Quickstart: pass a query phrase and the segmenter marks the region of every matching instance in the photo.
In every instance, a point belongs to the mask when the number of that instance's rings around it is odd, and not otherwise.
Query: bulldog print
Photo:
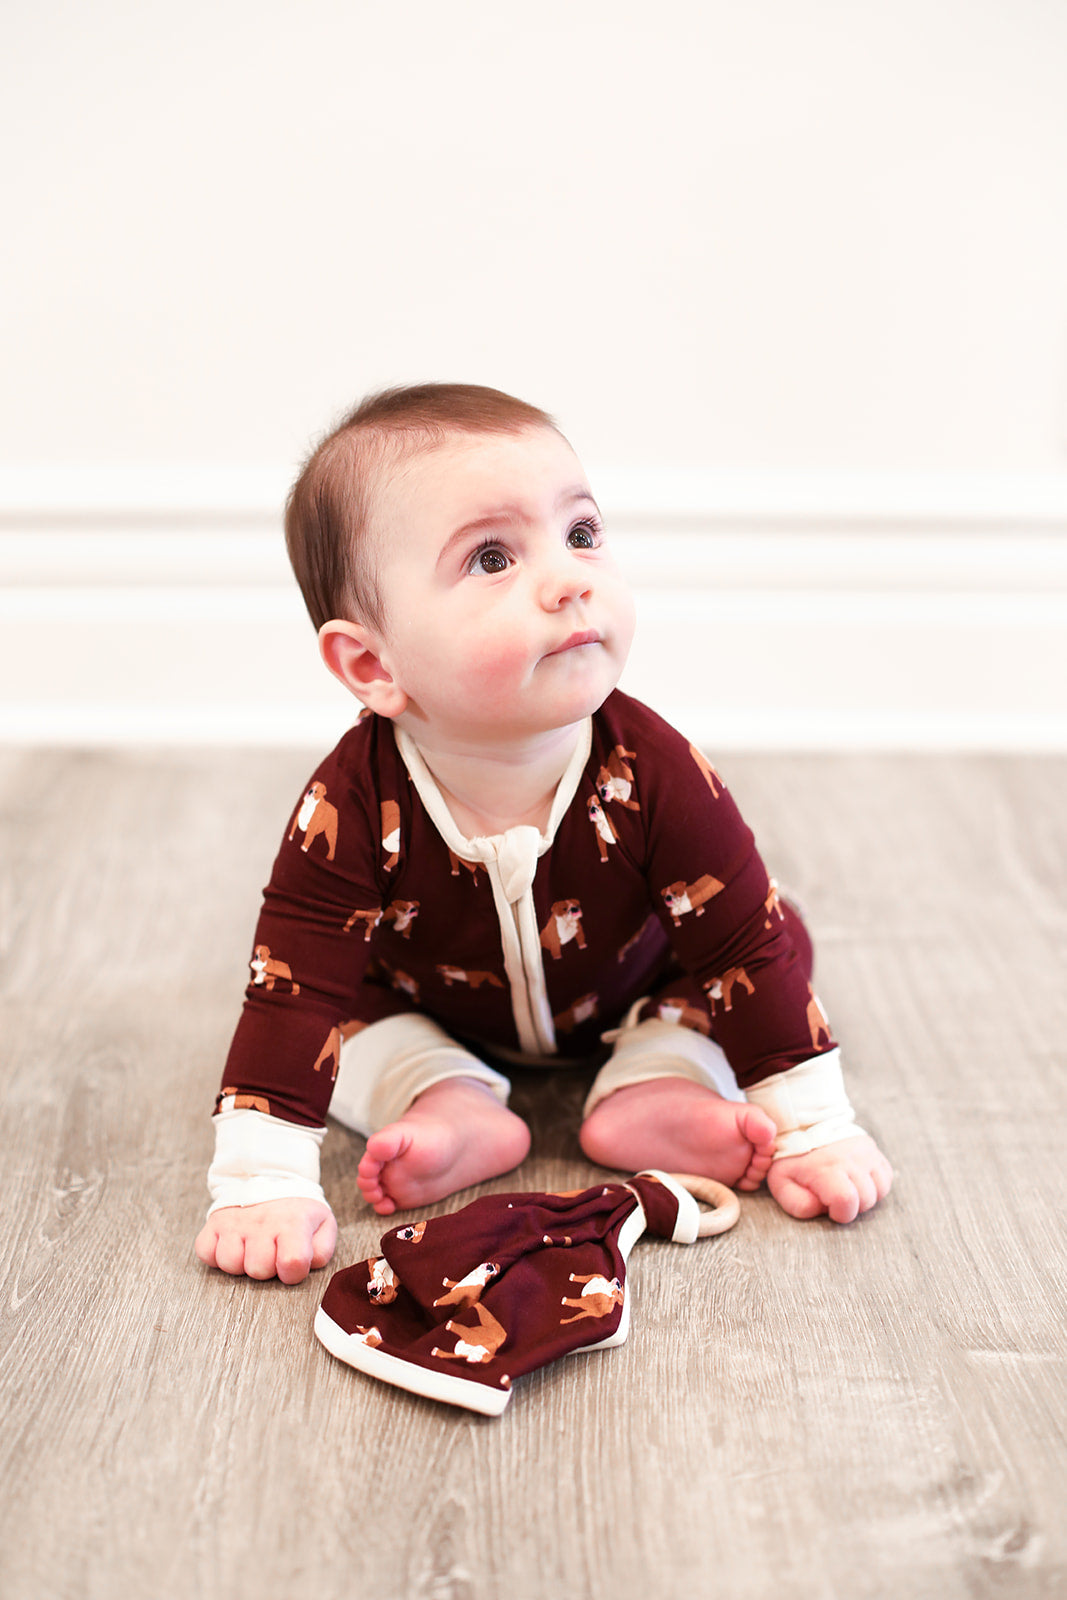
[[[634,774],[629,762],[636,760],[636,753],[624,749],[621,745],[617,745],[609,756],[605,765],[598,770],[595,786],[600,799],[605,803],[614,802],[629,810],[640,811],[639,803],[631,798],[634,788]]]
[[[431,1352],[433,1356],[443,1359],[464,1361],[471,1365],[488,1363],[507,1340],[507,1332],[480,1301],[475,1301],[471,1307],[478,1319],[479,1327],[469,1327],[451,1320],[446,1323],[446,1330],[456,1336],[456,1346],[451,1352],[435,1346]]]
[[[660,890],[675,926],[680,926],[682,917],[691,912],[698,916],[703,916],[706,903],[723,890],[726,885],[709,875],[704,875],[691,884],[686,884],[683,879]]]
[[[224,1087],[220,1094],[217,1109],[221,1109],[221,1101],[232,1097],[232,1109],[248,1109],[257,1111],[265,1115],[271,1115],[271,1109],[269,1099],[265,1097],[242,1092],[233,1087]]]
[[[487,971],[469,971],[446,964],[437,964],[436,970],[443,979],[447,988],[457,983],[467,984],[474,989],[478,989],[484,984],[503,990],[504,984],[494,973]]]
[[[381,801],[381,822],[383,865],[385,871],[391,871],[398,864],[401,833],[401,822],[399,806],[395,800]]]
[[[322,836],[327,848],[327,860],[334,860],[337,841],[338,816],[336,808],[326,800],[326,787],[317,780],[310,785],[293,819],[288,837],[291,841],[298,830],[303,832],[302,851],[307,852],[316,838]]]
[[[406,939],[411,938],[411,927],[420,910],[420,901],[394,900],[382,914],[382,921],[393,926],[393,930]]]
[[[693,1005],[683,996],[666,996],[658,1002],[655,1013],[658,1018],[675,1025],[687,1027],[706,1036],[710,1036],[710,1023],[706,1011]]]
[[[251,981],[253,985],[272,991],[278,981],[289,982],[293,996],[300,994],[300,985],[293,980],[291,969],[285,962],[274,959],[267,944],[255,945],[253,955],[250,961]]]
[[[384,977],[393,989],[406,994],[418,1005],[420,996],[420,984],[414,976],[379,959],[368,966],[367,977],[369,981]]]
[[[487,1262],[481,1264],[460,1280],[443,1279],[443,1285],[448,1292],[432,1302],[435,1307],[449,1305],[459,1307],[468,1307],[474,1304],[480,1299],[483,1288],[499,1275],[500,1267],[497,1263]]]
[[[689,744],[689,753],[704,777],[712,794],[713,798],[718,799],[725,787],[717,771],[708,761],[701,751],[695,745]]]
[[[382,1337],[378,1328],[373,1326],[367,1327],[358,1324],[355,1330],[359,1337],[358,1341],[372,1348],[378,1348],[382,1343]]]
[[[395,1237],[402,1242],[417,1243],[421,1242],[426,1229],[426,1219],[416,1224],[404,1226],[396,1230]]]
[[[770,930],[775,914],[780,922],[785,920],[780,901],[778,882],[771,877],[768,887],[768,895],[764,902],[764,908],[767,915],[764,928]]]
[[[556,1031],[563,1033],[570,1033],[583,1022],[596,1018],[598,1011],[598,994],[590,993],[578,999],[570,1006],[553,1017],[553,1021]]]
[[[807,1019],[813,1048],[817,1050],[824,1044],[828,1046],[833,1042],[828,1019],[811,985],[808,985],[809,999],[807,1010]]]
[[[582,909],[579,901],[574,898],[553,903],[549,920],[540,932],[540,944],[556,960],[561,959],[563,945],[574,941],[578,949],[586,949],[586,941],[581,923]]]
[[[721,1003],[725,1012],[732,1011],[732,998],[734,986],[739,985],[751,996],[756,990],[744,967],[735,967],[727,971],[720,977],[705,985],[713,1017],[716,1012],[716,1006]]]
[[[359,909],[354,910],[344,926],[343,932],[348,933],[361,921],[364,926],[364,942],[370,942],[373,931],[381,922],[384,910],[380,907],[365,910]]]
[[[389,1304],[397,1298],[400,1282],[384,1257],[377,1257],[368,1261],[369,1280],[367,1286],[368,1297],[377,1304]]]
[[[335,1081],[338,1073],[340,1052],[342,1043],[363,1029],[367,1024],[353,1019],[331,1029],[317,1059],[313,1064],[313,1070],[317,1072],[332,1061],[331,1081]]]
[[[592,795],[587,802],[587,808],[589,819],[595,830],[595,835],[601,863],[607,863],[609,855],[609,848],[618,843],[619,834],[604,808],[598,795]]]
[[[579,1298],[562,1298],[561,1305],[565,1307],[577,1308],[574,1316],[560,1318],[560,1325],[566,1325],[580,1320],[601,1318],[608,1315],[624,1302],[624,1291],[617,1276],[609,1281],[602,1275],[580,1276],[570,1273],[569,1281],[584,1285]]]
[[[471,875],[473,883],[477,886],[479,872],[487,873],[483,862],[469,861],[459,856],[449,848],[448,854],[450,862],[451,876],[456,877],[460,876],[460,868],[464,869]]]

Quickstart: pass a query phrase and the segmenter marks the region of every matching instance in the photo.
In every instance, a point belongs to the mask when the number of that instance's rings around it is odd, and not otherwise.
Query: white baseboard
[[[710,749],[830,749],[1067,750],[1067,477],[939,479],[605,474],[601,498],[615,542],[638,596],[639,632],[622,686],[655,706]],[[140,468],[138,474],[92,469],[0,471],[0,741],[34,744],[216,743],[324,746],[340,735],[358,709],[318,663],[314,637],[286,564],[278,514],[287,474]]]

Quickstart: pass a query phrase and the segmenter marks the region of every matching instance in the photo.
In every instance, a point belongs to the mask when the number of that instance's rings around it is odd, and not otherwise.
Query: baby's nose
[[[574,559],[565,556],[550,564],[542,581],[542,600],[547,609],[558,609],[564,604],[588,597],[592,587],[591,574],[588,567]]]

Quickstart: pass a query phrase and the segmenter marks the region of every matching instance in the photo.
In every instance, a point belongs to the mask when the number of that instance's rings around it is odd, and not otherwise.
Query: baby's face
[[[414,734],[480,747],[568,727],[596,710],[615,686],[627,657],[634,627],[633,600],[605,544],[600,517],[580,464],[567,442],[550,428],[531,428],[513,435],[459,435],[410,459],[380,485],[375,502],[374,537],[385,620],[382,661],[411,702],[403,718]]]

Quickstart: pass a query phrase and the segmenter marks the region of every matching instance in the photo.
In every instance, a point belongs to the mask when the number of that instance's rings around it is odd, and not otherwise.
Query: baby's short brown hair
[[[316,630],[333,618],[358,621],[381,630],[384,620],[368,529],[374,487],[387,463],[413,451],[432,448],[454,433],[514,433],[530,427],[556,427],[549,414],[501,391],[476,385],[426,384],[388,389],[367,397],[320,442],[304,465],[287,499],[284,530],[291,564]]]

